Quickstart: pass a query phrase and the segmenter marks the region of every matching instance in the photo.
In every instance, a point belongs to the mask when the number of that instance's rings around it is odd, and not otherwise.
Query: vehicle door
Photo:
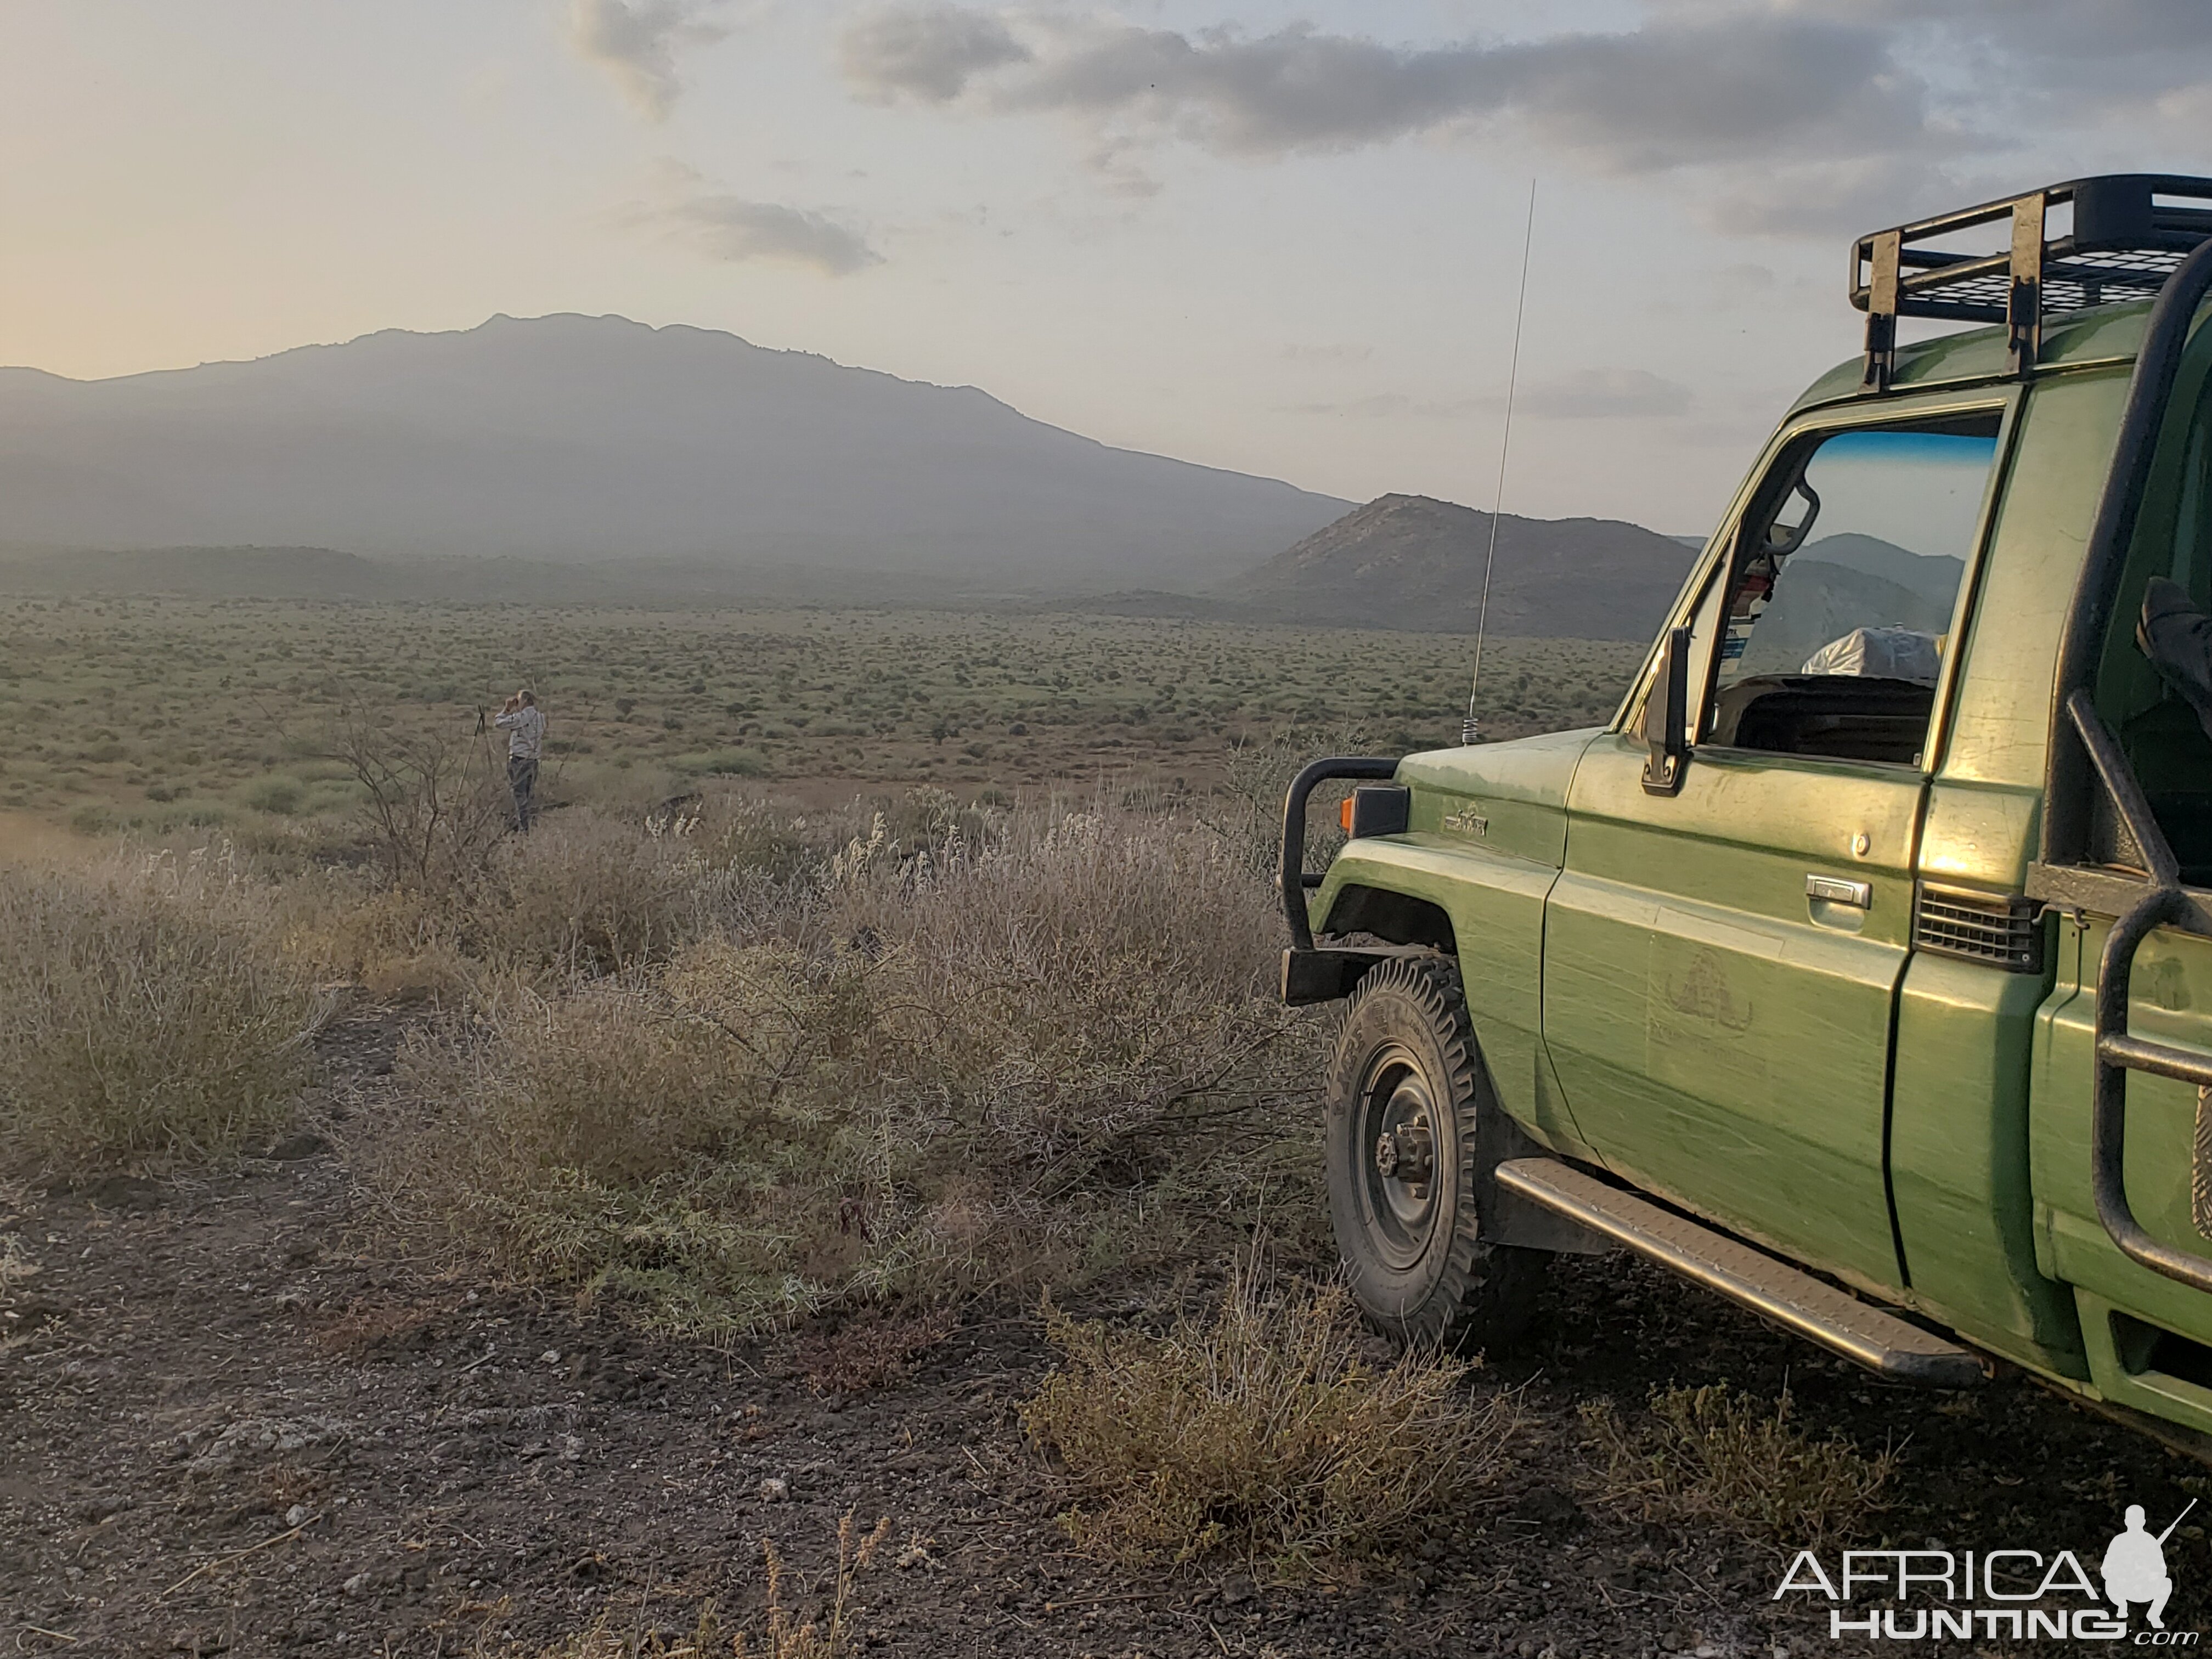
[[[1608,1165],[1643,1188],[1869,1286],[1900,1282],[1884,1161],[1893,1007],[1911,945],[1915,847],[1928,781],[1923,768],[1964,574],[1985,515],[2002,403],[1887,404],[1879,422],[1806,419],[1782,433],[1674,619],[1691,629],[1690,757],[1669,781],[1649,777],[1639,698],[1585,754],[1571,788],[1565,870],[1547,903],[1542,1015],[1545,1036],[1575,1120]]]

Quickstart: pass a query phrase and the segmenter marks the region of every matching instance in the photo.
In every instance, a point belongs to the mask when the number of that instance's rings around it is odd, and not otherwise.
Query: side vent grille
[[[2043,906],[2034,899],[1922,883],[1917,888],[1914,942],[1918,949],[2027,973],[2041,972],[2044,931],[2040,921]]]

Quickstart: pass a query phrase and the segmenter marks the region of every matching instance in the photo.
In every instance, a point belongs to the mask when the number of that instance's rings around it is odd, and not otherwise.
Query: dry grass
[[[1279,858],[1284,799],[1292,779],[1309,762],[1322,757],[1404,752],[1392,746],[1398,734],[1381,735],[1368,720],[1340,720],[1318,725],[1298,723],[1282,727],[1264,738],[1246,739],[1230,745],[1222,761],[1218,781],[1210,795],[1194,804],[1199,816],[1255,874],[1272,879]],[[1323,868],[1343,843],[1335,809],[1349,786],[1326,782],[1315,792],[1309,816],[1306,867]]]
[[[638,823],[573,810],[531,835],[503,842],[482,878],[464,896],[458,919],[465,952],[495,970],[548,985],[624,973],[666,961],[681,945],[708,935],[726,907],[731,883],[743,883],[745,866],[730,861],[727,842],[738,840],[732,822],[722,846],[708,848],[688,837],[641,836]]]
[[[213,854],[185,861],[120,859],[91,872],[0,870],[0,1143],[9,1163],[63,1173],[122,1166],[151,1167],[222,1156],[265,1140],[289,1118],[309,1067],[308,1045],[321,1011],[305,979],[279,961],[264,896]]]
[[[677,1659],[720,1654],[733,1659],[848,1659],[859,1649],[851,1627],[860,1578],[872,1567],[892,1528],[887,1516],[864,1534],[857,1528],[854,1511],[848,1511],[838,1523],[836,1562],[830,1575],[827,1596],[811,1609],[800,1608],[793,1593],[792,1575],[772,1539],[763,1540],[766,1607],[758,1638],[742,1630],[731,1631],[716,1603],[709,1599],[681,1628],[667,1631],[647,1621],[641,1607],[628,1625],[616,1613],[604,1614],[588,1628],[551,1647],[496,1646],[481,1636],[472,1650],[477,1659]]]
[[[1786,1389],[1771,1406],[1719,1385],[1656,1392],[1647,1418],[1632,1426],[1605,1401],[1584,1406],[1582,1413],[1589,1437],[1606,1460],[1601,1486],[1607,1498],[1658,1520],[1723,1526],[1753,1540],[1813,1549],[1881,1508],[1896,1462],[1890,1449],[1869,1457],[1839,1437],[1816,1437],[1790,1421],[1791,1399]]]
[[[951,1316],[942,1310],[917,1316],[867,1310],[833,1329],[809,1331],[799,1341],[795,1358],[811,1385],[826,1394],[856,1394],[877,1391],[906,1377],[916,1358],[945,1341],[955,1328]]]
[[[1364,1356],[1367,1340],[1341,1287],[1306,1287],[1248,1262],[1241,1264],[1217,1310],[1206,1319],[1183,1317],[1163,1334],[1076,1322],[1048,1308],[1048,1334],[1069,1362],[1021,1409],[1030,1435],[1056,1455],[1078,1497],[1065,1520],[1079,1544],[1133,1562],[1182,1562],[1219,1554],[1291,1572],[1389,1551],[1451,1517],[1465,1498],[1498,1469],[1516,1419],[1506,1396],[1469,1397],[1468,1363],[1435,1355],[1403,1355],[1380,1367]]]
[[[406,1118],[368,1120],[358,1146],[394,1220],[465,1242],[517,1277],[626,1304],[675,1329],[725,1333],[868,1306],[921,1319],[963,1297],[1174,1261],[1229,1237],[1283,1188],[1310,1189],[1318,1023],[1281,1009],[1272,994],[1279,927],[1272,894],[1227,837],[1167,808],[1001,811],[922,788],[859,821],[781,817],[720,797],[647,829],[581,809],[467,860],[301,869],[279,881],[246,876],[211,856],[132,855],[88,873],[10,873],[0,879],[0,1126],[13,1159],[52,1170],[208,1158],[265,1139],[294,1108],[318,1011],[310,985],[342,978],[390,1001],[427,1004],[402,1049]]]
[[[772,1539],[763,1541],[768,1577],[765,1634],[762,1644],[755,1647],[741,1632],[731,1644],[734,1659],[845,1659],[854,1647],[849,1626],[859,1577],[870,1567],[889,1535],[891,1522],[886,1516],[864,1537],[857,1532],[854,1511],[848,1511],[840,1521],[836,1565],[829,1601],[817,1617],[802,1619],[787,1603],[787,1570]]]
[[[436,880],[365,883],[357,872],[325,871],[292,884],[292,949],[321,972],[362,984],[383,1000],[459,1007],[516,982],[545,992],[662,965],[684,945],[723,933],[756,902],[774,902],[775,884],[802,854],[793,836],[759,807],[725,805],[713,834],[647,834],[637,821],[578,808],[544,821],[528,838],[507,836],[468,867],[443,866]]]
[[[861,1198],[843,1189],[871,1157],[871,1128],[840,1106],[870,1084],[872,1059],[894,1064],[896,1036],[870,1024],[866,966],[851,957],[811,964],[783,946],[699,945],[652,984],[592,986],[549,1001],[517,989],[490,1008],[491,1032],[475,1041],[471,1029],[415,1039],[401,1057],[400,1073],[447,1121],[413,1149],[403,1182],[445,1208],[465,1233],[490,1246],[512,1270],[640,1304],[681,1328],[750,1324],[812,1310],[861,1254]],[[876,1137],[888,1158],[910,1150]]]
[[[514,856],[534,861],[544,916],[589,915],[583,894],[622,890],[623,857],[644,867],[661,914],[683,916],[630,949],[570,963],[566,977],[486,969],[467,1016],[419,1032],[402,1058],[402,1076],[441,1124],[386,1170],[394,1196],[429,1206],[518,1273],[620,1299],[679,1329],[734,1329],[902,1297],[930,1304],[990,1288],[1079,1277],[1182,1248],[1192,1233],[1267,1192],[1309,1115],[1311,1027],[1285,1014],[1268,994],[1275,931],[1266,890],[1203,830],[1158,817],[1060,813],[994,825],[921,802],[907,835],[884,816],[795,874],[611,836],[586,857],[536,836]]]
[[[708,1659],[708,1655],[725,1659],[744,1638],[726,1637],[717,1603],[705,1601],[685,1626],[669,1631],[640,1618],[626,1621],[612,1613],[603,1614],[590,1626],[553,1645],[522,1644],[480,1635],[470,1651],[471,1659]],[[485,1622],[488,1626],[503,1617],[508,1608],[502,1602]]]
[[[37,1277],[42,1270],[22,1247],[19,1234],[0,1231],[0,1357],[27,1339],[42,1322],[35,1299],[26,1297],[19,1289]],[[27,1318],[26,1301],[32,1303]]]
[[[349,872],[324,872],[295,879],[285,893],[287,953],[323,977],[360,986],[374,1001],[392,1007],[464,1006],[483,969],[463,950],[453,908],[416,889],[366,887]]]
[[[362,780],[328,757],[335,726],[368,726],[374,776],[404,809],[422,799],[421,744],[439,736],[473,750],[477,702],[503,695],[525,662],[551,721],[544,793],[639,812],[682,786],[751,771],[797,782],[851,777],[877,790],[929,780],[967,792],[1138,772],[1206,790],[1231,745],[1261,746],[1288,726],[1366,721],[1391,754],[1450,741],[1467,696],[1468,641],[1450,635],[1310,631],[1168,619],[854,611],[602,611],[562,606],[97,599],[28,602],[1,595],[0,807],[161,834],[216,823],[278,852],[310,837],[375,842],[388,869],[393,840],[362,833]],[[1642,643],[1501,640],[1486,647],[1485,727],[1497,736],[1570,728],[1604,716],[1643,655]],[[410,811],[393,813],[403,855],[425,845]],[[485,772],[502,773],[505,744],[494,738]]]

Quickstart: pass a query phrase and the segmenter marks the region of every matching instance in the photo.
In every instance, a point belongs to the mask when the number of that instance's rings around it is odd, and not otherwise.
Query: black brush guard
[[[1377,949],[1321,948],[1316,945],[1306,895],[1325,878],[1304,870],[1308,808],[1311,792],[1323,782],[1336,780],[1389,781],[1396,775],[1396,760],[1373,757],[1340,757],[1318,760],[1302,769],[1290,787],[1285,798],[1277,880],[1292,942],[1282,962],[1281,997],[1288,1006],[1301,1006],[1335,1000],[1346,994],[1358,977],[1377,961],[1401,952]]]
[[[2212,1089],[2212,1055],[2133,1036],[2128,1020],[2132,967],[2141,943],[2160,927],[2179,926],[2197,933],[2206,931],[2203,905],[2182,882],[2177,861],[2116,739],[2083,690],[2069,696],[2064,711],[2123,826],[2148,866],[2148,883],[2107,876],[2104,882],[2123,883],[2138,896],[2116,917],[2100,955],[2096,975],[2091,1143],[2091,1188],[2099,1221],[2116,1245],[2133,1261],[2197,1290],[2212,1291],[2212,1260],[2161,1243],[2137,1222],[2125,1193],[2124,1151],[2127,1073],[2136,1070]],[[2192,1192],[2202,1192],[2207,1174],[2200,1157],[2193,1171]],[[2081,890],[2081,883],[2049,883],[2083,898],[2109,897]]]

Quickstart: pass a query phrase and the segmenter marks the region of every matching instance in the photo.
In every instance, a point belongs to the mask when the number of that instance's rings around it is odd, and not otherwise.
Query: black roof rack
[[[1887,391],[1895,367],[1897,317],[1915,316],[2008,325],[2010,370],[2026,376],[2038,362],[2044,318],[2104,304],[2154,298],[2186,254],[2212,235],[2212,179],[2162,174],[2115,174],[2073,180],[1862,237],[1853,245],[1851,303],[1868,313],[1863,386],[1876,392]],[[1986,257],[1944,251],[1926,245],[1938,237],[2009,219],[2008,251]],[[2072,222],[2067,235],[2045,240],[2052,208],[2071,205]]]

